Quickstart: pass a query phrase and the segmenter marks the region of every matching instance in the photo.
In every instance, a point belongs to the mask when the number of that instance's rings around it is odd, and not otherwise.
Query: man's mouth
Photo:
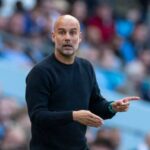
[[[72,48],[72,45],[68,44],[64,44],[63,47],[68,48]]]

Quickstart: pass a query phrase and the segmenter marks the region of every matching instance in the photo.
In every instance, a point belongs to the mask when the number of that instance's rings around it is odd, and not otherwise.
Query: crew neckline
[[[61,65],[65,67],[70,67],[74,65],[76,61],[76,55],[74,61],[72,64],[66,64],[59,61],[56,57],[54,53],[52,53],[51,57],[52,55],[52,57],[55,61],[56,62]]]

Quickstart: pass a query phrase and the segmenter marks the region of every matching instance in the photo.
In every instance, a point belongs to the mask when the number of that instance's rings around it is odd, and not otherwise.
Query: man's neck
[[[65,64],[73,64],[74,63],[75,55],[69,56],[64,56],[58,52],[56,51],[55,50],[54,54],[57,60],[62,63]]]

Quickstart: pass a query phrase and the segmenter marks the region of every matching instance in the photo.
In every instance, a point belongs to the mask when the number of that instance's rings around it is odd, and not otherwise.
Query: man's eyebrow
[[[77,28],[73,28],[70,30],[77,30]]]
[[[58,30],[66,30],[63,28],[58,28]]]
[[[62,28],[58,28],[58,30],[67,30],[63,28]],[[77,30],[77,28],[72,28],[69,30]]]

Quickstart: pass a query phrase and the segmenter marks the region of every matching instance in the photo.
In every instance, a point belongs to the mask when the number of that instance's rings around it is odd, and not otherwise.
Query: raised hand
[[[80,110],[78,111],[73,111],[73,120],[78,122],[84,125],[90,126],[93,127],[98,127],[102,125],[103,125],[103,119],[89,111],[85,110]]]
[[[124,98],[119,100],[112,103],[111,106],[112,104],[112,109],[117,112],[123,112],[128,110],[129,109],[129,105],[131,101],[135,101],[140,99],[140,97],[126,97]]]

